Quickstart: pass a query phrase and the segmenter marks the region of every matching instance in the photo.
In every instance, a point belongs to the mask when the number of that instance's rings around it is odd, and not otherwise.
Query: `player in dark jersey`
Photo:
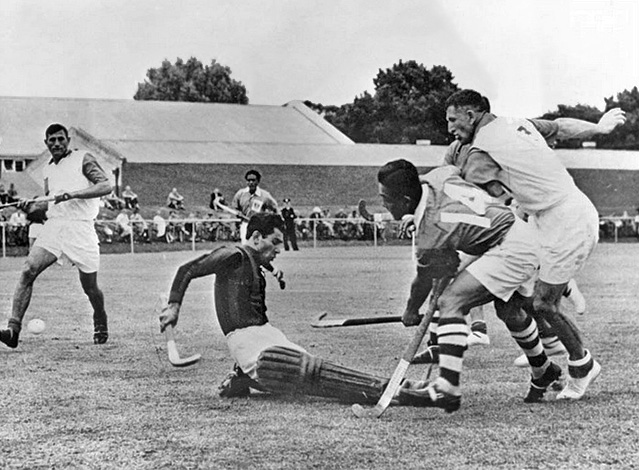
[[[409,161],[397,160],[386,164],[378,173],[379,189],[384,205],[397,221],[408,215],[415,215],[417,274],[411,286],[410,296],[403,317],[405,326],[417,324],[419,320],[418,311],[425,301],[432,286],[432,279],[447,277],[459,272],[440,297],[438,304],[440,316],[437,332],[440,351],[439,363],[440,375],[436,380],[420,389],[401,389],[400,394],[409,402],[412,398],[415,404],[444,408],[448,412],[458,410],[461,400],[460,377],[464,352],[467,348],[468,325],[464,317],[470,308],[494,301],[497,314],[528,358],[532,371],[530,389],[524,400],[528,402],[540,402],[548,387],[562,377],[561,368],[547,359],[540,341],[536,323],[521,307],[533,292],[535,275],[538,265],[538,243],[532,230],[508,208],[475,186],[461,179],[458,168],[451,166],[440,167],[428,173],[422,183],[415,167]],[[478,258],[469,266],[460,268],[458,251]]]
[[[381,396],[389,380],[340,366],[311,355],[305,349],[289,340],[284,333],[270,324],[266,314],[266,283],[262,270],[279,254],[283,240],[284,223],[279,215],[270,213],[259,213],[252,216],[247,224],[248,236],[243,245],[222,246],[181,266],[174,277],[167,304],[160,317],[161,330],[177,323],[183,298],[192,279],[215,274],[215,305],[218,320],[231,354],[236,363],[233,372],[220,384],[219,393],[224,398],[249,396],[252,389],[274,393],[296,393],[335,398],[348,402],[375,403]],[[405,404],[398,398],[393,404]]]

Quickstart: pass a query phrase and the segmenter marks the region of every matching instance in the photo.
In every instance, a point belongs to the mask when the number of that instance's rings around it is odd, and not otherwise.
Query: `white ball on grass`
[[[44,321],[40,319],[34,319],[30,320],[27,326],[28,331],[33,334],[40,334],[44,331],[46,326]]]

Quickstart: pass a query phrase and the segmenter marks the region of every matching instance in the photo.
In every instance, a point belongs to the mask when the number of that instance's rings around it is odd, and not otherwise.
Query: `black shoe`
[[[250,396],[250,388],[254,381],[247,375],[236,365],[235,365],[233,370],[223,381],[218,388],[218,395],[223,398],[246,397]]]
[[[439,360],[439,345],[431,345],[422,351],[416,354],[411,363],[414,364],[438,364]]]
[[[107,325],[95,325],[94,328],[94,334],[93,336],[94,344],[105,344],[107,341],[109,336],[108,334],[108,330]]]
[[[0,341],[10,348],[14,348],[15,349],[18,345],[19,333],[10,328],[6,329],[0,330]]]
[[[541,377],[535,379],[531,379],[530,387],[528,393],[524,399],[524,403],[538,403],[542,401],[545,393],[549,387],[562,378],[562,369],[556,364],[552,362]]]
[[[401,387],[396,397],[398,403],[404,406],[427,407],[435,407],[444,409],[448,414],[458,410],[461,404],[461,397],[444,392],[439,389],[436,383],[432,383],[424,388],[417,389],[406,387]]]

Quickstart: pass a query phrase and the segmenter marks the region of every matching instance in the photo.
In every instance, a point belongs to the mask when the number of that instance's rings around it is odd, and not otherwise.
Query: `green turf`
[[[576,318],[604,372],[580,403],[555,402],[531,405],[521,402],[527,388],[527,373],[512,366],[518,350],[490,309],[487,313],[492,345],[471,349],[465,358],[462,410],[450,415],[434,409],[390,408],[378,421],[354,418],[347,405],[317,398],[276,399],[260,394],[247,399],[219,399],[215,390],[232,365],[222,334],[211,311],[211,279],[194,279],[188,291],[176,337],[182,356],[203,353],[203,361],[189,368],[175,369],[168,364],[164,339],[159,333],[153,307],[158,293],[166,290],[178,266],[200,253],[186,252],[103,255],[99,281],[106,295],[112,338],[105,346],[92,345],[90,307],[82,293],[74,268],[53,266],[37,281],[27,319],[42,318],[48,327],[39,337],[25,332],[17,351],[0,347],[2,407],[0,418],[0,468],[101,468],[126,469],[223,468],[352,469],[439,468],[447,469],[636,468],[639,457],[637,441],[639,421],[637,345],[639,321],[636,309],[638,244],[602,244],[578,280],[588,302],[588,313]],[[413,270],[409,246],[379,247],[361,246],[309,249],[282,255],[276,262],[286,273],[288,288],[281,292],[269,276],[267,300],[271,322],[312,353],[338,363],[379,374],[391,375],[413,330],[397,324],[318,330],[309,326],[325,310],[331,317],[401,314]],[[0,308],[6,314],[23,259],[3,259],[0,274]],[[424,370],[415,365],[408,373],[419,378]]]

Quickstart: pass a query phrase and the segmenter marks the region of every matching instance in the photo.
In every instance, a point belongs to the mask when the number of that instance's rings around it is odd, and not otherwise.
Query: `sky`
[[[603,111],[605,98],[639,85],[639,0],[215,0],[0,0],[0,96],[18,96],[131,99],[150,68],[159,67],[164,60],[196,58],[207,65],[213,60],[231,68],[233,78],[244,84],[251,105],[280,105],[292,100],[308,100],[325,105],[345,105],[365,91],[374,93],[373,80],[378,73],[401,61],[415,60],[425,66],[444,65],[451,71],[458,86],[474,89],[489,97],[494,112],[501,115],[534,117],[556,109],[558,104],[595,106]]]

